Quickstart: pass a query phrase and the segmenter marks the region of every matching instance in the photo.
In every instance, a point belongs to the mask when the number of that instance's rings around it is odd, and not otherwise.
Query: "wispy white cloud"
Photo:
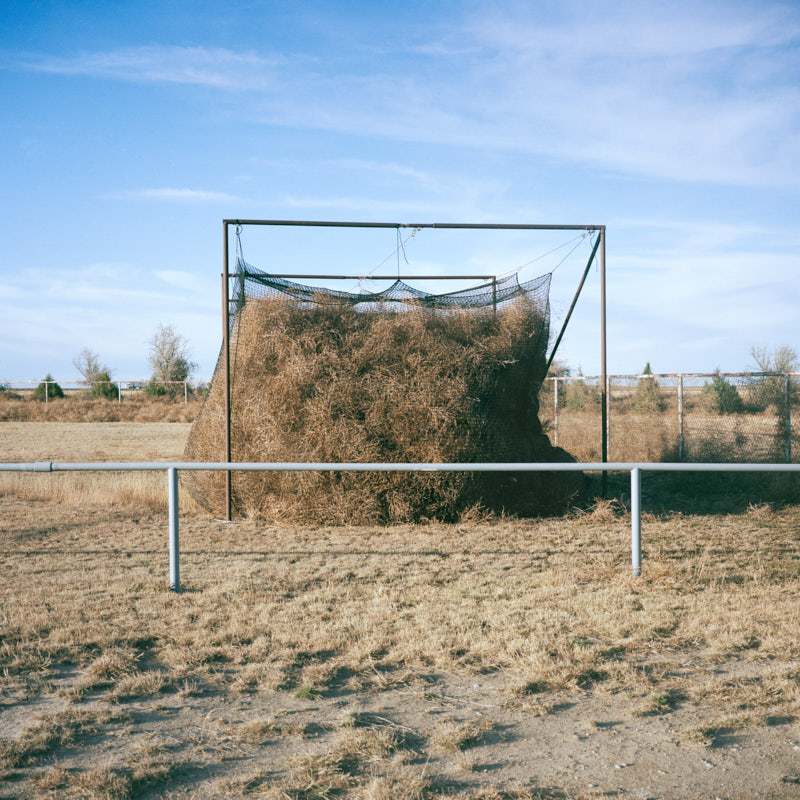
[[[212,202],[241,202],[241,198],[224,192],[183,188],[166,188],[148,188],[115,192],[108,195],[114,199],[137,200],[150,200],[170,202],[199,203]]]
[[[216,48],[150,46],[56,58],[29,59],[25,65],[37,71],[137,81],[189,84],[224,90],[242,118],[271,125],[324,130],[391,139],[544,155],[562,162],[668,180],[793,188],[800,184],[800,9],[793,4],[666,3],[566,3],[555,6],[536,4],[477,5],[452,21],[447,34],[438,26],[417,29],[378,52],[364,33],[362,43],[345,54],[329,50],[278,56]]]
[[[172,286],[183,289],[193,291],[201,291],[202,283],[198,281],[197,276],[189,272],[180,270],[155,270],[154,275],[160,280]],[[206,291],[204,285],[202,291]]]
[[[267,89],[274,85],[274,72],[284,59],[263,56],[252,53],[240,53],[221,48],[169,46],[158,45],[123,48],[106,52],[84,53],[69,57],[44,57],[24,59],[20,65],[36,71],[67,75],[75,75],[140,82],[188,84],[223,89]]]

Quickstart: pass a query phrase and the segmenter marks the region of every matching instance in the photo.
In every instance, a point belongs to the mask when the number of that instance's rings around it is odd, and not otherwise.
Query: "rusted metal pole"
[[[607,348],[606,325],[606,252],[605,225],[599,231],[600,251],[600,307],[601,343],[601,423],[602,429],[601,462],[608,463],[607,398]],[[607,471],[602,472],[602,496],[606,498],[608,485]]]
[[[222,288],[223,315],[224,389],[225,426],[224,459],[226,463],[231,463],[231,405],[229,319],[229,274],[228,221],[223,221],[223,265]],[[231,521],[231,471],[225,471],[225,521]]]
[[[274,277],[290,279],[313,279],[340,280],[398,280],[398,275],[334,275],[315,273],[267,273],[267,277]],[[475,280],[495,280],[497,276],[487,275],[402,275],[401,280]],[[258,277],[258,274],[245,273],[243,277]]]
[[[314,227],[362,228],[422,228],[497,230],[592,230],[601,231],[606,226],[587,224],[560,225],[556,224],[509,224],[477,223],[406,223],[364,222],[320,221],[231,219],[223,220],[223,224],[269,226]]]

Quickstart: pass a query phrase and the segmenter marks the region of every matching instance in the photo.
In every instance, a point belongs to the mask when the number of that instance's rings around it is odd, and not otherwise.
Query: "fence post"
[[[631,469],[631,537],[632,573],[635,578],[641,575],[641,474],[638,466]]]
[[[49,402],[49,382],[45,380],[45,399],[46,403]]]
[[[554,427],[555,431],[554,436],[554,445],[558,447],[559,425],[559,410],[558,377],[553,377],[554,385]]]
[[[180,592],[179,559],[179,527],[178,504],[178,482],[177,469],[169,466],[168,471],[169,519],[169,548],[170,570],[170,589],[175,592]]]
[[[792,464],[792,451],[791,444],[792,434],[791,411],[792,392],[791,381],[791,376],[787,373],[785,377],[786,405],[786,416],[785,420],[786,428],[786,438],[785,447],[786,463]]]
[[[121,403],[121,382],[119,382],[117,383],[118,391],[118,403],[122,404]]]
[[[184,380],[184,393],[185,405],[188,405],[188,382]]]
[[[684,440],[684,389],[683,374],[679,375],[678,390],[678,404],[679,426],[679,461],[683,461],[684,457],[684,449],[685,445]]]

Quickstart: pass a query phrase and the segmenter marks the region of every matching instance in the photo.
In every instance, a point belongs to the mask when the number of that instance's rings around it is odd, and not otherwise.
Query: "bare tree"
[[[112,370],[107,366],[100,363],[99,355],[85,346],[79,354],[74,357],[72,362],[76,369],[82,376],[86,384],[91,386],[91,392],[93,397],[104,397],[111,399],[117,397],[118,387],[111,381]]]
[[[755,346],[751,348],[751,357],[761,372],[796,372],[800,367],[800,361],[797,354],[793,348],[787,345],[781,345],[773,351],[766,347],[759,347]]]
[[[169,325],[159,325],[149,343],[148,361],[152,369],[152,383],[168,387],[170,382],[179,382],[186,381],[197,368],[197,364],[190,360],[191,352],[187,341]]]
[[[774,406],[783,413],[786,409],[787,399],[792,403],[796,402],[797,386],[790,381],[788,385],[789,392],[787,396],[787,379],[779,376],[757,377],[754,382],[754,399],[757,406],[762,409],[770,406]],[[759,371],[767,373],[780,373],[797,372],[800,368],[800,360],[794,349],[787,345],[781,345],[773,351],[766,347],[751,347],[751,356]]]
[[[85,383],[90,383],[96,381],[101,380],[100,375],[104,373],[108,376],[111,372],[107,366],[100,364],[99,355],[85,346],[73,359],[72,362],[77,371],[82,375]]]

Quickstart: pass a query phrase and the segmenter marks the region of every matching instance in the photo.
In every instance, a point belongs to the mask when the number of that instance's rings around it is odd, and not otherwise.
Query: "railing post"
[[[684,438],[684,389],[683,374],[679,375],[678,388],[678,405],[679,427],[679,461],[684,461],[684,456],[685,443]]]
[[[117,383],[118,391],[118,403],[121,404],[121,388],[122,384],[121,381]]]
[[[606,460],[608,460],[610,450],[611,414],[611,399],[612,377],[608,375],[606,382],[606,397],[607,409],[605,422],[606,426]]]
[[[792,464],[792,451],[791,444],[792,434],[791,411],[792,396],[791,385],[791,377],[788,373],[785,377],[786,382],[785,386],[786,398],[786,417],[785,421],[786,427],[786,438],[785,447],[786,463]]]
[[[632,573],[635,578],[641,575],[641,474],[638,466],[631,469],[631,537]]]
[[[49,382],[45,380],[45,400],[47,404],[49,401]]]
[[[184,380],[184,393],[185,405],[188,405],[188,382]]]
[[[173,467],[168,467],[169,521],[169,547],[170,569],[170,589],[175,592],[180,592],[179,559],[179,526],[178,503],[178,480],[177,469]]]
[[[554,384],[554,446],[558,446],[559,426],[559,396],[558,392],[559,382],[558,376],[553,378]]]

